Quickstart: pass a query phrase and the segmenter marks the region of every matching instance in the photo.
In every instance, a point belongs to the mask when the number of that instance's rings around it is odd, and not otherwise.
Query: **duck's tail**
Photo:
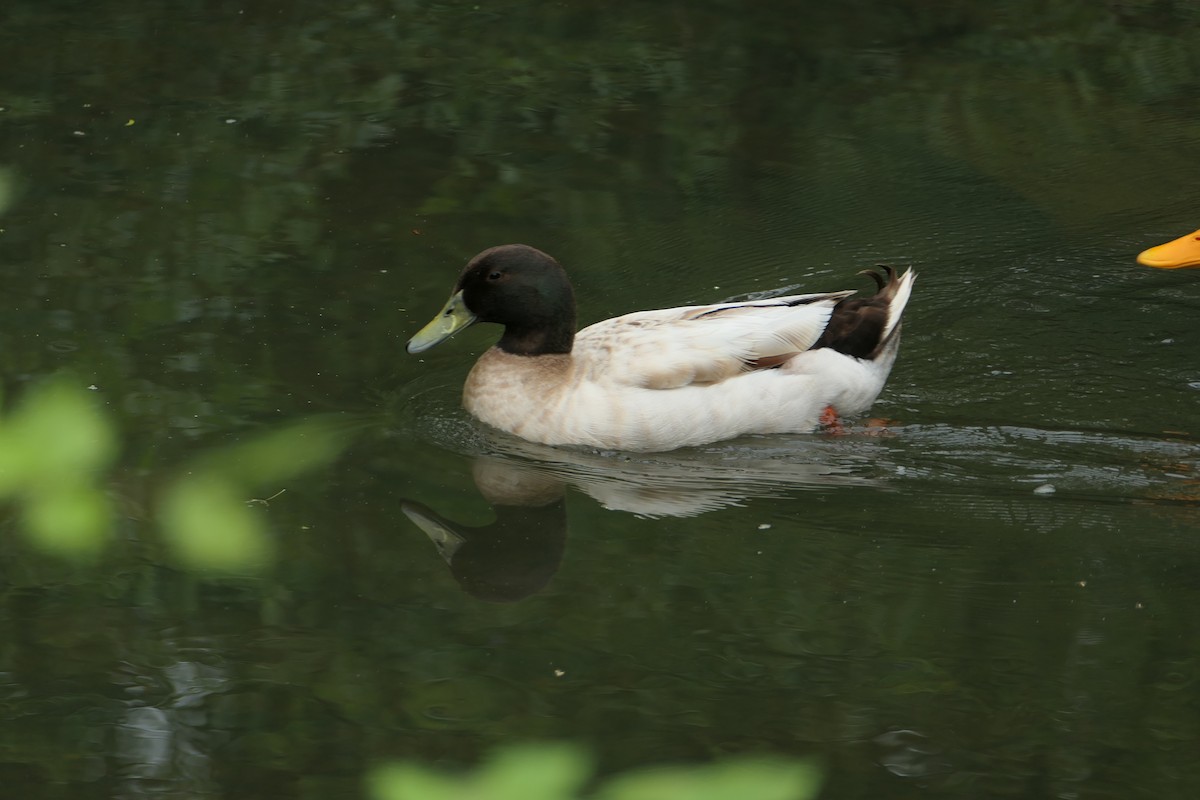
[[[875,295],[862,299],[850,298],[840,301],[833,310],[829,322],[813,349],[827,347],[850,356],[865,359],[873,359],[886,350],[898,338],[903,312],[909,300],[916,274],[911,268],[900,275],[891,266],[879,265],[882,272],[863,270],[879,285]]]

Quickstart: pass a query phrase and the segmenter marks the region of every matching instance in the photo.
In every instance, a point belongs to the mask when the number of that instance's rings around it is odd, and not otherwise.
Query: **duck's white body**
[[[799,433],[814,431],[828,406],[847,416],[866,412],[884,386],[897,354],[901,315],[909,298],[915,274],[910,270],[896,281],[887,305],[886,322],[875,351],[861,359],[827,347],[812,349],[827,326],[835,305],[853,292],[792,296],[766,300],[639,312],[599,322],[578,332],[571,353],[529,356],[513,354],[494,346],[479,359],[464,386],[464,407],[484,422],[533,442],[635,451],[660,451],[752,434]]]

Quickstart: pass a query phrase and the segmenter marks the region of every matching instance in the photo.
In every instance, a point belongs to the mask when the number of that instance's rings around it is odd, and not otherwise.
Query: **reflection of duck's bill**
[[[1168,269],[1195,267],[1200,267],[1200,229],[1170,242],[1147,249],[1138,255],[1137,262],[1143,265],[1157,268]]]
[[[442,557],[449,562],[461,546],[465,543],[466,539],[452,528],[448,522],[429,509],[418,503],[407,501],[401,505],[402,512],[429,537]]]

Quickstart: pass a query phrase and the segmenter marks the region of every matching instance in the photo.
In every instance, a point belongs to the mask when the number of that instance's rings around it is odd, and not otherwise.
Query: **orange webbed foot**
[[[838,436],[845,435],[846,431],[835,408],[831,405],[827,405],[820,415],[818,422],[821,427],[827,435]]]

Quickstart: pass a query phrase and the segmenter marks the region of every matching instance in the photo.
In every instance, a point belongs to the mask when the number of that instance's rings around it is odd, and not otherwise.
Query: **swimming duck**
[[[485,423],[536,443],[648,452],[700,445],[744,435],[811,432],[834,414],[854,415],[866,412],[884,386],[898,352],[902,315],[916,275],[911,269],[900,276],[885,266],[885,275],[869,271],[879,288],[871,297],[851,300],[854,290],[636,312],[595,323],[575,333],[575,299],[565,271],[553,257],[531,246],[512,244],[487,249],[468,261],[442,311],[407,343],[408,353],[421,353],[478,321],[504,325],[500,341],[480,357],[465,382],[462,400],[467,410]]]
[[[1138,263],[1152,267],[1167,269],[1194,267],[1200,267],[1200,229],[1170,242],[1147,249],[1137,256]]]

